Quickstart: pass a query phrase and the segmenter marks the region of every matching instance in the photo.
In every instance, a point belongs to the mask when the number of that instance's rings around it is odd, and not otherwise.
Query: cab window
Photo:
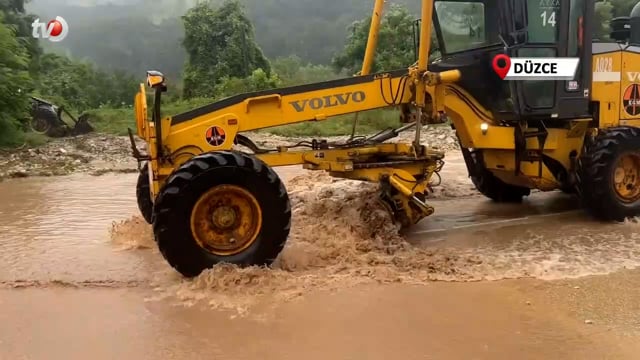
[[[472,50],[490,45],[494,42],[487,37],[487,32],[485,28],[486,20],[486,9],[484,3],[477,1],[438,1],[434,4],[442,36],[444,51],[448,54],[463,51]]]
[[[559,30],[558,22],[561,17],[560,10],[560,0],[527,0],[527,20],[529,43],[557,43],[559,36]]]
[[[536,80],[522,80],[521,84],[526,105],[534,109],[552,108],[555,104],[556,92],[556,81]],[[542,47],[538,48],[522,48],[518,50],[517,56],[526,58],[533,57],[541,57],[550,58],[557,57],[557,52],[555,48],[547,47]]]
[[[583,24],[585,5],[585,0],[570,0],[570,11],[568,38],[568,48],[567,57],[582,57],[583,49]],[[584,69],[581,61],[576,73],[576,79],[572,81],[567,81],[565,84],[566,91],[572,92],[581,90],[583,84],[579,84],[582,77]]]

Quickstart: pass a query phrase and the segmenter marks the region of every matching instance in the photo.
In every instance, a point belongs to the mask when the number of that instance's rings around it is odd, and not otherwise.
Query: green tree
[[[131,105],[138,83],[132,76],[119,71],[107,73],[96,69],[92,63],[74,61],[66,57],[54,54],[44,54],[41,59],[41,74],[38,86],[37,95],[45,98],[59,105],[63,105],[77,111],[82,111],[103,106],[119,107],[125,105]]]
[[[244,78],[234,78],[226,76],[220,79],[219,83],[216,86],[215,91],[216,97],[223,98],[241,93],[258,91],[272,89],[280,86],[281,82],[277,75],[273,74],[270,76],[266,74],[261,68],[254,70],[251,76]]]
[[[32,24],[36,17],[35,15],[27,14],[25,8],[25,3],[29,0],[0,0],[0,11],[4,13],[4,23],[12,26],[15,32],[15,36],[25,49],[29,59],[29,69],[32,76],[37,76],[39,58],[43,52],[37,39],[32,36]]]
[[[604,2],[600,1],[595,4],[595,13],[594,32],[593,37],[598,40],[603,41],[609,40],[609,35],[611,31],[609,25],[612,18],[613,5],[609,2]]]
[[[27,50],[16,37],[16,31],[14,26],[4,23],[4,12],[0,10],[0,131],[0,145],[7,145],[17,142],[20,134],[20,126],[19,120],[25,118],[28,112],[29,104],[28,94],[32,86],[30,77],[28,71],[29,59]]]
[[[178,77],[186,60],[186,51],[179,45],[184,36],[183,24],[180,18],[190,8],[203,0],[184,0],[86,1],[83,7],[78,1],[62,0],[33,0],[26,6],[29,12],[36,13],[43,19],[50,19],[61,13],[73,29],[62,43],[42,41],[41,45],[47,50],[79,58],[88,58],[104,69],[122,69],[134,74],[142,74],[149,69],[161,70],[172,82],[183,80]],[[306,62],[329,65],[333,55],[345,45],[347,27],[354,21],[371,14],[373,1],[315,0],[240,0],[246,10],[246,14],[254,26],[256,41],[270,60],[295,54]],[[390,3],[402,3],[407,5],[412,14],[420,14],[420,2],[415,0],[386,0]],[[220,6],[225,0],[209,0],[212,6]]]
[[[217,86],[224,77],[241,79],[251,76],[255,70],[262,69],[267,76],[271,76],[271,69],[270,64],[255,41],[253,25],[246,16],[243,8],[237,0],[228,0],[218,8],[214,8],[210,2],[203,2],[188,11],[183,18],[185,33],[183,44],[187,53],[187,62],[184,73],[184,85],[183,94],[185,98],[200,97],[215,97]]]
[[[376,54],[372,70],[374,72],[406,68],[415,62],[415,52],[413,26],[415,19],[406,7],[393,3],[383,16],[380,27]],[[366,49],[371,20],[371,15],[367,18],[353,23],[349,29],[350,35],[343,50],[333,58],[332,64],[336,71],[345,70],[353,75],[361,70]]]
[[[594,38],[601,41],[610,41],[610,22],[613,18],[629,16],[633,7],[637,4],[637,0],[606,0],[602,1],[597,1],[595,5]]]
[[[633,7],[637,4],[637,0],[607,0],[603,2],[611,4],[611,13],[613,17],[629,16]]]
[[[182,35],[182,25],[178,19],[172,19],[156,24],[143,17],[130,17],[117,19],[98,19],[91,23],[77,23],[69,21],[73,26],[73,30],[63,42],[54,44],[47,43],[45,48],[50,52],[65,54],[77,59],[89,59],[104,71],[121,70],[134,74],[140,79],[144,79],[147,70],[157,70],[163,72],[171,84],[179,80],[185,60],[184,50],[180,46]]]
[[[340,77],[330,66],[306,63],[299,57],[295,55],[276,59],[272,63],[273,70],[280,78],[284,86],[292,86],[319,82],[331,80]]]

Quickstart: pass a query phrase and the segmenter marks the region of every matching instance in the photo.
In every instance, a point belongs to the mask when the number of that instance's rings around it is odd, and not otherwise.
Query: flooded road
[[[24,281],[29,282],[104,283],[128,283],[146,279],[145,274],[153,273],[151,257],[124,252],[114,254],[108,231],[113,221],[128,218],[138,210],[135,200],[135,175],[109,175],[100,176],[74,175],[63,178],[33,178],[0,182],[0,194],[2,201],[0,208],[0,230],[3,240],[0,244],[0,282],[7,284]]]
[[[11,180],[0,183],[0,307],[0,358],[23,359],[79,358],[204,359],[366,359],[538,359],[543,358],[584,359],[633,359],[640,349],[637,339],[640,334],[640,272],[633,270],[640,265],[640,226],[633,224],[596,224],[576,208],[574,199],[561,193],[535,194],[522,205],[497,205],[473,194],[465,175],[460,173],[461,159],[453,157],[446,164],[440,197],[432,201],[437,212],[405,235],[411,246],[403,246],[385,237],[385,230],[369,223],[357,224],[358,216],[346,204],[368,204],[348,194],[355,187],[335,188],[331,180],[321,179],[322,189],[314,191],[316,176],[306,182],[294,179],[301,171],[287,168],[280,171],[295,199],[293,231],[290,242],[273,270],[220,268],[191,281],[182,279],[166,264],[154,246],[149,227],[138,219],[135,198],[136,175],[128,174]]]

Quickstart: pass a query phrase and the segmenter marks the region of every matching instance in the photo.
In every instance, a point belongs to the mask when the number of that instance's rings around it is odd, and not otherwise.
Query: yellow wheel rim
[[[626,203],[631,203],[640,199],[640,154],[636,153],[629,153],[621,155],[615,167],[613,176],[615,192],[620,199],[621,200]]]
[[[191,230],[194,238],[199,246],[213,254],[220,256],[231,256],[240,253],[250,247],[255,241],[261,229],[262,223],[262,214],[260,206],[257,200],[249,191],[234,185],[219,185],[211,189],[202,195],[192,209],[191,220]]]

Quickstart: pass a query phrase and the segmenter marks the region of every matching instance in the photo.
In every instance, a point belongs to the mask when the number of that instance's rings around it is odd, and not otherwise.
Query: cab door
[[[522,18],[515,21],[517,33],[523,34],[523,40],[507,50],[510,57],[541,57],[545,58],[566,57],[580,57],[580,64],[574,80],[570,81],[526,80],[513,81],[512,92],[516,94],[519,114],[522,118],[555,119],[566,119],[589,115],[591,72],[591,31],[587,25],[591,23],[594,5],[592,0],[523,0],[515,5],[525,6],[525,10],[514,14],[522,14]]]
[[[592,76],[592,52],[593,24],[595,5],[594,0],[572,0],[563,2],[562,6],[567,8],[563,11],[568,14],[568,21],[560,23],[560,33],[564,35],[564,44],[561,48],[561,56],[579,58],[580,62],[573,81],[558,81],[559,103],[559,118],[571,118],[589,116],[590,112]]]

